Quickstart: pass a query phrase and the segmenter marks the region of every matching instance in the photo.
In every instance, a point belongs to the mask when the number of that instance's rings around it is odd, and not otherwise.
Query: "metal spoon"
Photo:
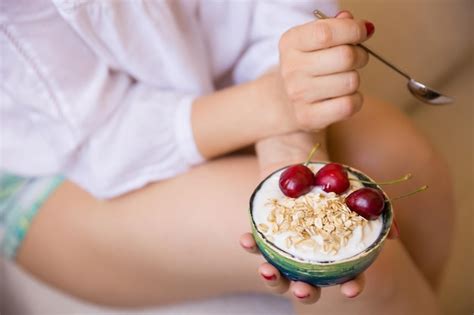
[[[422,102],[433,105],[443,105],[451,103],[454,101],[451,97],[446,96],[439,92],[415,80],[407,74],[401,70],[367,47],[361,44],[357,44],[362,48],[385,64],[408,80],[407,86],[412,95]],[[324,19],[329,18],[325,14],[318,10],[313,11],[313,13],[316,17],[320,19]]]

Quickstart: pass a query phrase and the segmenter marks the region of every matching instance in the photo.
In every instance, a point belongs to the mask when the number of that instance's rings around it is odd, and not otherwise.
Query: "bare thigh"
[[[319,302],[314,305],[307,306],[295,302],[295,308],[299,315],[327,314],[334,315],[344,315],[348,314],[355,315],[399,315],[440,314],[436,299],[431,288],[415,264],[407,253],[400,241],[387,241],[380,255],[374,263],[365,273],[366,277],[365,289],[359,297],[352,299],[346,298],[341,295],[337,287],[323,288]]]
[[[19,252],[17,262],[36,276],[77,296],[100,303],[126,305],[155,305],[233,292],[264,291],[255,272],[262,258],[244,252],[239,247],[239,236],[249,230],[248,201],[259,175],[255,157],[235,157],[210,162],[178,177],[150,185],[140,190],[110,201],[98,201],[71,183],[64,184],[50,199],[39,212],[32,225]]]
[[[332,126],[329,133],[330,154],[332,159],[361,169],[375,179],[384,180],[397,178],[409,172],[413,174],[413,179],[405,183],[384,187],[391,197],[399,196],[425,184],[429,186],[428,190],[412,197],[395,201],[394,207],[401,234],[401,239],[407,251],[432,287],[437,288],[449,253],[453,224],[454,210],[451,177],[445,162],[407,116],[391,105],[380,101],[368,98],[361,112],[349,120]]]
[[[255,271],[262,258],[245,253],[238,248],[238,238],[241,233],[249,230],[247,209],[249,196],[256,183],[258,171],[254,157],[234,157],[208,163],[172,180],[161,182],[109,202],[98,202],[76,186],[69,183],[64,184],[43,207],[35,219],[18,256],[18,261],[21,266],[39,278],[72,294],[90,301],[119,306],[134,306],[155,305],[236,292],[266,292]],[[303,314],[330,309],[332,314],[344,313],[379,314],[388,308],[395,310],[401,305],[414,314],[434,308],[433,295],[409,257],[405,254],[403,247],[394,243],[386,247],[375,265],[367,273],[368,281],[367,290],[360,299],[350,300],[342,298],[336,288],[324,289],[322,300],[317,304],[297,311]]]

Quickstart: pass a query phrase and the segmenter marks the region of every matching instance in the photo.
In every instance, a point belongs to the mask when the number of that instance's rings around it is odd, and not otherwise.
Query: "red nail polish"
[[[295,296],[300,299],[308,298],[310,295],[311,294],[307,294],[303,296],[304,295],[299,295],[295,293],[294,294]]]
[[[375,31],[375,27],[373,23],[369,22],[365,22],[366,31],[367,37],[370,37],[374,32]]]
[[[245,249],[252,250],[254,249],[254,246],[250,246],[243,244],[242,245]]]
[[[261,274],[261,276],[265,279],[269,281],[273,281],[277,279],[276,275],[266,276],[268,275]]]
[[[351,299],[357,297],[358,295],[358,293],[355,294],[346,296],[346,297]]]

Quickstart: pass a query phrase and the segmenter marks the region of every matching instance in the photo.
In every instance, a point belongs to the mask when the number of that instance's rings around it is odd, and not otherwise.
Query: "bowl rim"
[[[362,184],[366,187],[378,188],[384,196],[385,204],[382,214],[382,230],[376,240],[368,247],[361,252],[352,256],[339,260],[317,261],[313,261],[301,258],[290,253],[279,247],[269,240],[266,237],[258,228],[254,219],[252,206],[256,195],[263,184],[271,177],[277,173],[289,167],[295,165],[293,164],[277,169],[267,176],[257,185],[252,194],[249,203],[249,210],[252,226],[254,231],[259,234],[264,243],[268,244],[271,248],[281,255],[299,263],[324,266],[342,264],[357,260],[370,254],[383,244],[388,236],[393,219],[393,206],[388,196],[380,186],[376,184],[374,180],[361,171],[355,168],[342,163],[338,163],[357,176],[361,176],[363,180],[372,182],[372,184]],[[322,164],[324,165],[335,162],[323,161],[313,161],[308,164]]]

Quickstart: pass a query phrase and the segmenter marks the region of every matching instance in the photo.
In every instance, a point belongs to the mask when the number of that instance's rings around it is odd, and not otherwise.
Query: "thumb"
[[[351,12],[346,10],[343,10],[341,11],[336,14],[335,18],[342,19],[353,19],[353,16]]]

